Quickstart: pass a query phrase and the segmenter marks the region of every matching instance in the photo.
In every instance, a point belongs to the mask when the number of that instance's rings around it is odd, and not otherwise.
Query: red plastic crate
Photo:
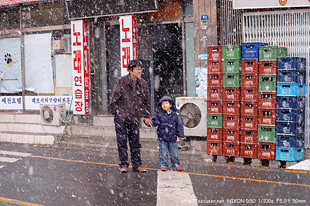
[[[207,154],[214,155],[222,155],[223,153],[223,146],[222,141],[207,141]]]
[[[257,107],[264,109],[275,109],[277,106],[277,102],[276,104],[277,98],[277,93],[275,92],[259,92],[258,99],[259,100],[258,102],[259,106]]]
[[[258,133],[257,129],[255,130],[241,130],[240,142],[242,143],[251,144],[256,144],[258,142],[257,137]]]
[[[209,61],[208,59],[207,63],[208,65],[208,72],[209,74],[214,73],[222,73],[223,71],[223,64],[222,60],[213,60]]]
[[[240,128],[243,130],[254,130],[258,128],[258,116],[241,116],[241,124]]]
[[[238,143],[240,142],[240,130],[238,129],[228,129],[224,128],[223,131],[223,142]]]
[[[223,104],[223,114],[227,114],[240,115],[240,102],[238,101],[224,101]]]
[[[240,156],[240,144],[238,143],[233,143],[223,142],[223,155],[226,156]]]
[[[270,125],[275,126],[276,124],[276,109],[259,109],[259,124],[262,125]]]
[[[223,96],[222,94],[223,100],[224,101],[240,101],[240,87],[224,87],[222,91],[223,91]]]
[[[207,47],[207,50],[208,60],[222,60],[223,56],[223,47],[221,46],[211,46]]]
[[[209,100],[213,100],[212,101],[214,100],[217,101],[222,99],[222,87],[208,87],[207,95],[207,99]]]
[[[241,143],[240,148],[240,157],[251,158],[257,158],[258,156],[258,148],[257,144],[249,144]]]
[[[223,129],[221,128],[214,128],[208,127],[207,130],[207,141],[222,141],[222,133]]]
[[[241,115],[244,116],[248,115],[253,116],[258,116],[258,102],[242,101],[241,104]]]
[[[223,112],[223,105],[222,101],[207,101],[207,113],[210,114],[222,114]]]
[[[263,142],[259,142],[258,145],[258,158],[261,159],[267,159],[274,160],[275,158],[275,143],[269,143]]]
[[[230,129],[239,129],[240,127],[240,116],[238,115],[229,115],[223,114],[223,128]]]
[[[241,87],[241,101],[258,101],[258,87]]]
[[[258,87],[259,79],[257,74],[255,73],[242,73],[241,76],[241,87]]]
[[[259,64],[259,75],[277,75],[277,61],[260,61]]]
[[[258,74],[258,59],[242,59],[241,62],[241,73],[244,74],[251,73],[249,74],[254,73]]]
[[[223,74],[221,73],[212,73],[208,74],[208,86],[215,87],[222,87],[223,85]]]

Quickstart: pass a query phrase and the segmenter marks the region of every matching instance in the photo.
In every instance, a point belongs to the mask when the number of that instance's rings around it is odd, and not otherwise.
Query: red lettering
[[[130,38],[127,37],[127,32],[129,32],[130,28],[124,28],[124,19],[122,19],[122,31],[125,32],[125,38],[121,40],[123,41],[121,42],[130,42]]]
[[[73,36],[76,36],[76,39],[75,40],[77,41],[73,42],[73,46],[81,46],[81,42],[78,41],[78,37],[82,34],[80,32],[76,32],[75,29],[75,24],[73,24]]]
[[[77,51],[73,51],[74,57],[73,62],[74,60],[74,70],[75,70],[79,73],[81,73],[81,50],[75,50]]]
[[[83,97],[83,93],[80,89],[76,89],[78,90],[75,90],[74,95],[75,93],[75,99],[82,99]]]
[[[75,76],[74,78],[75,86],[82,86],[82,77],[80,76]]]
[[[128,64],[130,60],[130,47],[124,47],[122,48],[123,54],[122,56],[123,68],[127,68],[126,69],[128,68]]]

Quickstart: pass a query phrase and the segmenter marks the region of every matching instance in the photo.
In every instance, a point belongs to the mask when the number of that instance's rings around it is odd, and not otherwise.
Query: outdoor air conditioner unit
[[[66,111],[65,104],[63,103],[42,103],[40,104],[40,108],[41,124],[43,125],[56,126],[60,126],[64,123],[66,116]]]
[[[176,106],[179,111],[179,115],[181,116],[183,123],[185,136],[193,136],[206,137],[207,135],[207,99],[203,97],[177,97],[176,100]]]

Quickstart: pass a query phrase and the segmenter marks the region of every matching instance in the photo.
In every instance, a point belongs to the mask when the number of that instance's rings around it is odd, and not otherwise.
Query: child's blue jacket
[[[176,141],[178,136],[179,137],[184,137],[184,129],[181,117],[177,114],[178,111],[174,102],[170,97],[166,96],[162,97],[158,104],[157,111],[156,109],[156,114],[152,119],[152,126],[154,127],[158,126],[157,131],[158,140],[161,141]],[[164,110],[162,109],[161,104],[164,101],[170,101],[172,105],[171,109],[171,113],[169,114]]]

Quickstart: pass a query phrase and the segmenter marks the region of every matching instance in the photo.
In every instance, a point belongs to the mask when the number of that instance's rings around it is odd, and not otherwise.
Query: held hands
[[[178,136],[177,141],[182,141],[183,139],[183,137],[179,137]]]
[[[145,118],[144,121],[145,124],[149,126],[150,126],[151,122],[151,119],[149,118]]]

